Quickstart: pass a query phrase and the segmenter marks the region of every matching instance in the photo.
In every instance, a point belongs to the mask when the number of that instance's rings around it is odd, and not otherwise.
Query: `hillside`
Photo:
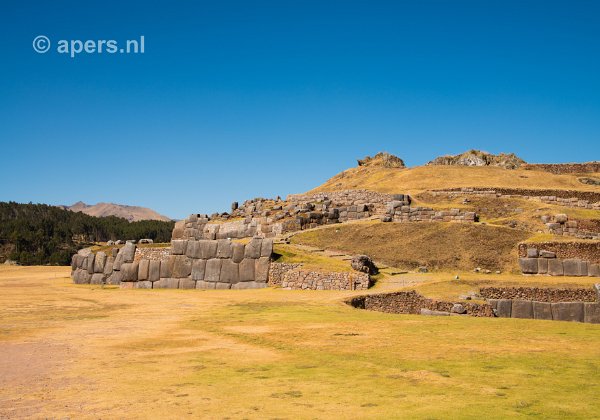
[[[429,190],[468,187],[488,187],[575,190],[600,192],[599,185],[587,184],[579,180],[583,174],[555,174],[540,170],[520,169],[508,170],[501,167],[489,166],[456,166],[430,165],[402,169],[377,166],[360,166],[348,169],[336,175],[321,185],[315,188],[311,192],[344,190],[349,189],[365,189],[387,193],[404,193],[415,194]]]
[[[143,207],[101,202],[94,205],[90,205],[80,201],[70,206],[60,206],[66,209],[76,212],[81,212],[88,215],[96,217],[104,217],[113,216],[125,219],[131,222],[144,220],[171,221],[169,217],[162,215],[151,209]]]

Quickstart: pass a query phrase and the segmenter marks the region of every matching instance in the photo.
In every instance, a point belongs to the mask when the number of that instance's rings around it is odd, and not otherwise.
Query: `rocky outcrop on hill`
[[[469,150],[469,151],[456,155],[448,155],[439,157],[427,163],[427,165],[445,165],[468,166],[495,166],[502,167],[506,169],[515,169],[526,163],[524,160],[512,153],[507,154],[501,153],[496,155],[482,151],[476,150]]]
[[[365,158],[357,160],[358,166],[376,166],[388,168],[405,168],[405,164],[403,160],[396,156],[386,152],[379,152],[374,157],[366,156]]]

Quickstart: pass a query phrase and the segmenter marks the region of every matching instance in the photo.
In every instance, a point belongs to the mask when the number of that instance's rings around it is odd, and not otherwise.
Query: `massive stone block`
[[[543,258],[556,258],[556,254],[554,252],[543,250],[541,250],[539,254],[540,257]]]
[[[271,257],[271,256],[273,252],[273,239],[263,239],[261,247],[261,252],[260,256],[263,257]]]
[[[132,263],[134,260],[136,248],[136,245],[132,243],[129,242],[124,245],[120,252],[123,256],[123,262],[128,263]]]
[[[255,281],[255,259],[249,258],[245,258],[239,265],[239,278],[241,282],[250,281]]]
[[[232,258],[233,262],[238,263],[239,263],[243,260],[245,251],[245,245],[241,243],[234,242],[232,245]]]
[[[206,262],[206,260],[198,259],[194,260],[193,261],[192,266],[192,270],[191,275],[193,280],[198,281],[204,280],[205,276]]]
[[[149,260],[148,276],[148,280],[154,282],[159,280],[160,278],[160,269],[161,261],[155,260],[151,260],[150,262]]]
[[[538,271],[538,267],[537,258],[519,258],[519,263],[521,271],[525,274],[536,274]]]
[[[260,257],[261,256],[261,252],[262,244],[263,240],[260,238],[253,238],[245,247],[245,258],[252,258],[256,259]]]
[[[90,284],[103,284],[105,280],[105,275],[102,273],[94,273],[93,275],[92,273],[90,280]]]
[[[266,288],[267,284],[263,282],[247,281],[245,282],[241,282],[234,284],[232,284],[231,289],[253,289]]]
[[[181,278],[179,281],[179,286],[178,284],[179,289],[195,289],[196,287],[196,281],[193,280],[188,278]]]
[[[138,263],[136,262],[132,262],[134,263],[126,263],[122,264],[121,268],[122,276],[123,276],[121,280],[123,282],[133,281],[137,281],[138,267]]]
[[[87,271],[90,275],[94,273],[94,265],[95,255],[94,253],[90,253],[86,258],[87,258]]]
[[[174,255],[185,255],[188,244],[188,240],[172,240],[171,243],[171,254]]]
[[[170,277],[177,278],[186,278],[191,275],[192,267],[192,260],[184,255],[178,255],[174,258],[175,260],[173,266],[172,276]]]
[[[231,288],[231,284],[229,283],[224,283],[219,282],[215,283],[215,289],[229,289]]]
[[[160,278],[169,278],[172,276],[174,263],[175,263],[175,256],[169,256],[166,260],[161,260],[160,269]]]
[[[600,264],[590,263],[588,269],[588,276],[595,277],[600,277]]]
[[[496,314],[499,317],[511,317],[512,307],[512,300],[508,299],[500,299],[497,301]]]
[[[548,262],[548,273],[552,276],[560,276],[564,275],[563,262],[561,259],[549,259]]]
[[[538,268],[538,274],[546,274],[548,271],[548,259],[544,258],[537,258]]]
[[[208,289],[206,290],[215,289],[216,282],[209,282],[201,280],[196,282],[196,289]]]
[[[113,266],[113,270],[118,271],[120,270],[120,268],[124,261],[123,260],[123,254],[120,252],[118,252],[114,260]]]
[[[255,263],[255,281],[260,282],[267,282],[270,263],[270,257],[262,257],[257,259]]]
[[[580,270],[580,260],[578,259],[565,259],[563,262],[564,275],[567,276],[579,276]]]
[[[211,259],[216,257],[217,251],[217,245],[218,247],[217,241],[211,240],[200,240],[198,242],[199,252],[200,258],[206,260]]]
[[[526,300],[513,300],[512,304],[511,317],[514,318],[519,318],[530,319],[534,317],[533,306],[532,301]]]
[[[146,281],[140,281],[136,282],[134,288],[143,289],[152,289],[153,287],[153,283],[150,281],[144,280]]]
[[[537,258],[539,254],[538,253],[538,249],[536,248],[527,248],[526,252],[528,258]]]
[[[110,256],[106,258],[106,262],[105,262],[103,274],[107,275],[108,277],[113,271],[114,257]]]
[[[552,304],[547,302],[541,302],[533,301],[533,314],[534,319],[547,320],[553,320],[552,313]]]
[[[106,261],[106,254],[101,251],[96,253],[94,260],[94,273],[102,273],[104,272],[104,268]]]
[[[552,303],[552,312],[553,320],[566,321],[583,322],[584,318],[584,306],[583,302],[561,302],[559,303]]]
[[[600,303],[596,302],[592,303],[593,302],[584,302],[584,322],[589,323],[600,324]]]
[[[204,281],[218,282],[220,278],[222,259],[213,258],[206,261],[206,265]]]
[[[183,236],[185,228],[185,220],[181,220],[181,221],[176,222],[174,228],[172,232],[172,239],[179,239],[183,238]]]
[[[217,242],[217,258],[223,258],[228,259],[232,258],[233,252],[232,242],[230,240],[226,239],[219,239]]]
[[[220,276],[219,282],[223,283],[235,283],[239,282],[239,264],[235,263],[230,259],[222,260]]]
[[[121,271],[113,271],[112,273],[107,280],[107,283],[113,285],[118,285],[121,283],[123,276],[123,275]]]
[[[138,264],[138,274],[137,278],[139,282],[140,281],[148,280],[149,272],[149,266],[150,260],[146,259],[141,259]]]
[[[579,275],[582,276],[588,276],[588,268],[589,266],[588,261],[580,260],[579,263]]]

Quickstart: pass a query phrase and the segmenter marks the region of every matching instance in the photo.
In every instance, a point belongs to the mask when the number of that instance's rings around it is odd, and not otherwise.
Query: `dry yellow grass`
[[[346,189],[365,189],[389,193],[404,193],[415,194],[428,190],[462,187],[503,187],[507,188],[580,190],[585,191],[600,191],[600,187],[580,183],[575,175],[557,175],[546,172],[519,169],[515,170],[508,170],[496,167],[433,166],[420,166],[412,168],[404,169],[373,167],[359,167],[351,168],[333,177],[312,191],[332,191]]]
[[[125,290],[70,284],[67,267],[0,267],[0,418],[450,418],[500,418],[524,416],[583,418],[596,418],[600,404],[597,399],[600,364],[600,326],[594,325],[530,320],[403,316],[352,309],[341,302],[358,292],[328,292],[272,290],[225,291]]]

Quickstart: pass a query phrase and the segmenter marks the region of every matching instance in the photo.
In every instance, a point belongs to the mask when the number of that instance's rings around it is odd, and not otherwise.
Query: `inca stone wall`
[[[475,222],[477,217],[475,212],[466,212],[459,209],[441,210],[435,210],[431,208],[417,206],[412,208],[408,199],[396,200],[389,202],[386,207],[385,215],[380,218],[384,222],[416,222],[420,221],[467,222]]]
[[[576,237],[582,239],[587,239],[600,240],[600,225],[599,227],[597,221],[587,221],[580,222],[576,220],[570,220],[566,214],[557,214],[553,216],[547,215],[541,216],[541,220],[546,224],[549,232],[555,235],[570,236]],[[585,230],[586,222],[589,228]],[[593,231],[588,229],[590,228],[594,229]]]
[[[441,315],[468,315],[480,317],[490,317],[494,316],[491,305],[485,304],[481,304],[469,302],[463,303],[439,301],[427,298],[413,290],[389,293],[375,294],[356,297],[347,302],[352,306],[357,308],[389,313],[400,314],[418,314]]]
[[[545,291],[539,290],[496,290],[485,291],[483,288],[481,294],[500,297],[487,299],[494,310],[496,316],[503,317],[548,320],[592,323],[596,324],[600,323],[600,284],[596,284],[593,290],[586,291],[582,290],[567,291],[563,289],[557,290],[549,289]],[[512,299],[507,297],[517,297]]]
[[[556,174],[567,174],[590,173],[596,173],[600,172],[600,162],[594,161],[596,162],[578,163],[554,164],[524,164],[521,168],[528,170],[539,170]]]
[[[533,301],[554,303],[565,302],[574,302],[578,301],[587,302],[595,302],[598,298],[597,291],[592,288],[552,288],[530,287],[485,287],[480,289],[480,296],[485,299],[506,299],[529,300]]]
[[[368,274],[356,272],[327,272],[313,271],[301,269],[295,269],[286,272],[283,276],[281,287],[291,289],[316,290],[365,290],[369,288],[370,284],[370,278]]]
[[[72,261],[72,278],[76,284],[118,284],[123,288],[236,289],[262,288],[267,286],[270,261],[273,250],[273,243],[271,239],[254,238],[247,244],[234,242],[228,239],[212,240],[173,240],[170,255],[162,259],[135,258],[136,246],[129,243],[119,250],[114,257],[107,257],[103,252],[74,255]]]
[[[436,195],[443,195],[451,197],[458,195],[476,195],[500,198],[509,198],[513,197],[538,200],[549,204],[553,204],[571,207],[576,207],[589,209],[600,210],[600,193],[586,191],[564,190],[533,190],[527,189],[491,188],[484,188],[474,187],[472,188],[457,188],[453,189],[432,191],[431,194]]]
[[[596,242],[545,242],[541,243],[522,243],[518,245],[519,259],[519,265],[523,274],[545,274],[553,276],[581,276],[600,277],[600,243]]]
[[[291,270],[300,268],[304,265],[300,263],[282,263],[272,262],[270,267],[268,283],[271,286],[281,286],[284,278],[284,274]]]

